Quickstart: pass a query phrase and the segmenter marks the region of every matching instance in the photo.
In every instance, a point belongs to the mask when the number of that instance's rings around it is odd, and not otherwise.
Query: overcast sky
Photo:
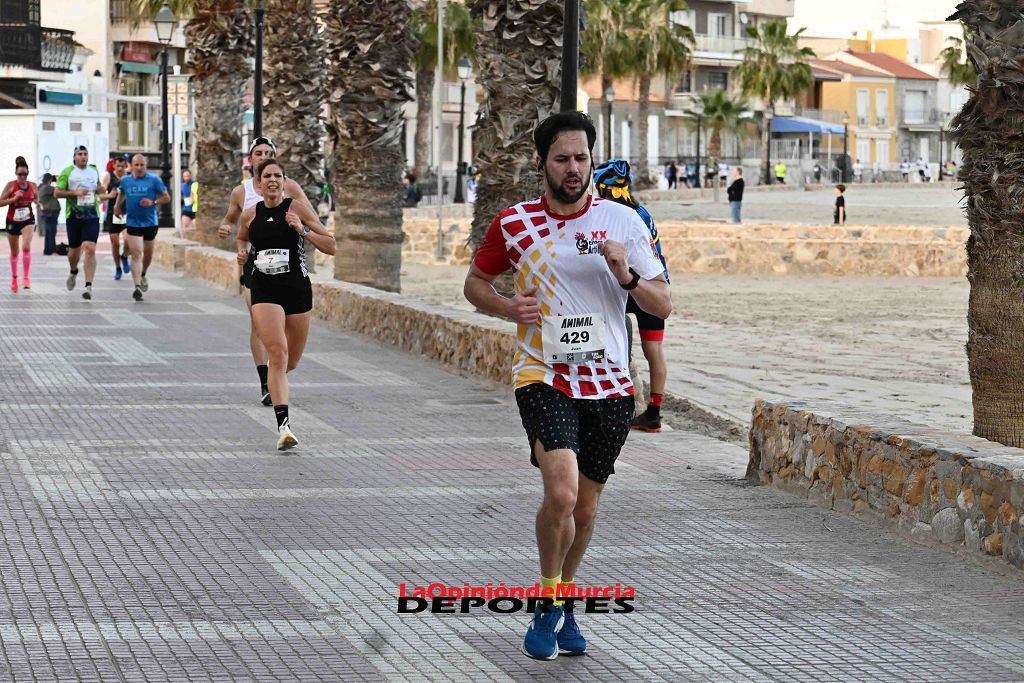
[[[957,0],[795,0],[795,15],[792,22],[796,27],[807,26],[809,34],[837,34],[845,36],[854,30],[881,26],[886,19],[893,25],[904,26],[919,21],[941,21],[954,12]]]

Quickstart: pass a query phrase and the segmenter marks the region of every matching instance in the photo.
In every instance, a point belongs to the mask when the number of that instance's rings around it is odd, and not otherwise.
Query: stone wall
[[[970,435],[935,430],[826,401],[773,403],[758,400],[753,409],[747,477],[752,481],[770,485],[813,500],[826,507],[891,521],[912,535],[965,550],[970,553],[998,556],[1018,568],[1024,568],[1024,538],[1019,515],[1024,508],[1024,449],[1011,448]]]
[[[670,272],[773,275],[882,276],[931,276],[958,277],[966,274],[965,245],[970,230],[964,227],[815,225],[797,224],[751,224],[735,225],[717,222],[661,221],[658,225]],[[437,218],[425,215],[425,209],[407,211],[404,224],[403,262],[436,265],[468,265],[471,254],[467,245],[471,220],[464,210],[444,220],[439,247]]]

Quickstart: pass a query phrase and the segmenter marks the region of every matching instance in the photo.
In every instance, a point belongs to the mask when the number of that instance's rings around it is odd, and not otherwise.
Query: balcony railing
[[[744,37],[724,36],[716,36],[701,34],[695,35],[695,52],[710,52],[718,54],[723,54],[732,55],[738,60],[742,59],[740,52],[750,44],[750,39]]]
[[[838,110],[800,107],[794,107],[794,115],[831,123],[842,124],[843,112]]]
[[[948,115],[935,109],[908,109],[904,111],[903,124],[939,124],[944,122]]]
[[[61,30],[30,25],[2,25],[0,29],[0,63],[44,71],[69,72],[75,49],[73,39],[74,31]]]
[[[130,20],[129,6],[130,0],[111,0],[110,5],[110,18],[111,24],[127,24]]]

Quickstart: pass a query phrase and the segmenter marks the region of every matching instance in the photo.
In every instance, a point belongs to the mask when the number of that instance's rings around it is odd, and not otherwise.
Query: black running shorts
[[[634,396],[599,399],[580,399],[572,398],[544,383],[534,383],[516,390],[515,394],[523,425],[529,441],[532,465],[539,467],[534,451],[535,443],[539,440],[546,452],[562,449],[572,450],[576,455],[579,472],[595,482],[603,485],[614,471],[614,464],[630,432],[634,411]]]
[[[255,252],[250,249],[248,257],[242,268],[242,272],[239,283],[247,289],[251,289],[251,284],[255,261]]]
[[[640,308],[631,295],[627,299],[626,315],[632,314],[636,316],[638,326],[640,333],[641,341],[663,341],[665,326],[665,320],[649,313]]]
[[[20,236],[24,228],[26,227],[35,225],[35,219],[25,221],[6,221],[6,231],[13,236]]]
[[[250,288],[252,305],[263,303],[277,304],[283,308],[286,315],[300,314],[310,311],[312,307],[312,290],[310,281],[308,277],[297,277],[268,276],[261,273],[255,273],[252,279]]]
[[[156,239],[159,230],[158,226],[142,227],[127,226],[127,235],[135,237],[142,237],[145,243]]]
[[[80,217],[73,215],[67,217],[66,222],[66,228],[68,240],[68,246],[73,249],[80,248],[83,242],[90,242],[95,243],[98,239],[100,231],[100,226],[99,219],[95,217]]]

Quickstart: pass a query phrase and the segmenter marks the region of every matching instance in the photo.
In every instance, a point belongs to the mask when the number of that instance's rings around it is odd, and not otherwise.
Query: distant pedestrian
[[[42,177],[38,190],[37,204],[41,220],[44,227],[44,255],[57,254],[56,238],[59,216],[61,208],[59,202],[54,195],[54,185],[55,175],[46,172]]]
[[[821,165],[816,159],[813,168],[813,175],[815,184],[821,185],[822,170],[823,170]]]
[[[947,160],[945,167],[945,175],[951,179],[955,179],[957,174],[957,166],[954,160]]]
[[[699,188],[699,183],[697,166],[695,163],[687,164],[687,186],[693,188]]]
[[[731,210],[733,223],[737,224],[741,223],[741,211],[745,182],[742,176],[742,168],[738,166],[733,168],[733,181],[727,189],[727,195]]]
[[[781,184],[785,184],[786,177],[787,173],[787,166],[784,161],[780,160],[774,165],[774,172],[776,179],[777,183]]]
[[[666,168],[666,177],[668,184],[668,189],[678,189],[678,177],[679,171],[674,161],[670,161]]]
[[[728,179],[728,174],[729,168],[728,164],[723,162],[718,162],[718,173],[719,183],[721,187],[726,187]]]
[[[902,181],[905,183],[909,183],[909,179],[911,170],[911,165],[908,159],[904,158],[900,165],[900,170],[902,177]]]
[[[404,206],[408,208],[415,208],[422,199],[422,193],[418,186],[417,178],[412,172],[407,172],[403,179],[404,190],[403,195]]]
[[[918,158],[917,166],[921,182],[931,182],[931,177],[930,164],[921,157]]]
[[[198,184],[193,181],[190,170],[186,169],[182,171],[182,181],[180,190],[182,206],[182,231],[190,230],[191,224],[195,219],[196,213],[196,195],[194,186]]]
[[[847,218],[845,200],[844,194],[846,189],[846,186],[842,184],[835,185],[836,198],[834,212],[834,224],[841,225],[845,225]]]
[[[860,160],[861,159],[857,159],[853,166],[854,180],[857,184],[862,182],[863,172],[864,167]]]

